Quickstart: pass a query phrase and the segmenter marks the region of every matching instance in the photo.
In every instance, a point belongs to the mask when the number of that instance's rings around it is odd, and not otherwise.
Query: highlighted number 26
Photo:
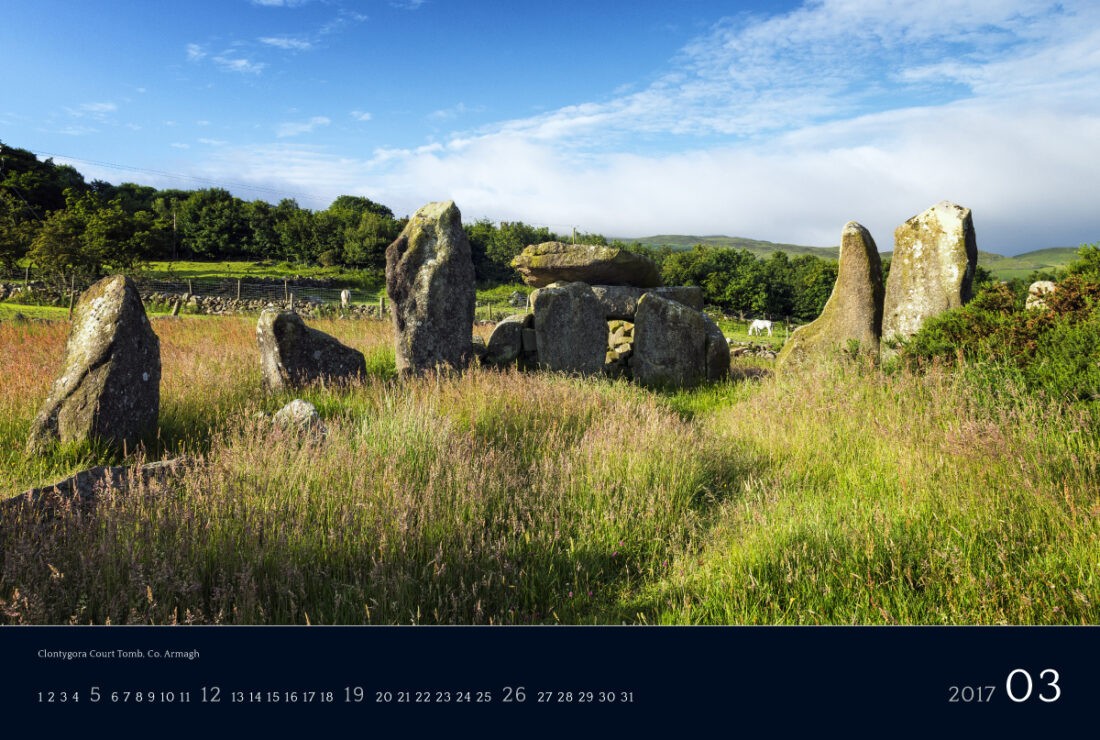
[[[1026,702],[1031,696],[1033,689],[1033,679],[1027,670],[1018,668],[1010,672],[1006,680],[1006,690],[1009,697],[1013,702],[1020,703]],[[1060,676],[1057,670],[1048,668],[1043,670],[1039,675],[1040,680],[1046,681],[1038,694],[1038,698],[1043,702],[1050,703],[1058,701],[1061,695],[1061,688],[1058,684]],[[1014,689],[1022,689],[1022,694],[1017,694]],[[1043,693],[1048,687],[1052,692]]]

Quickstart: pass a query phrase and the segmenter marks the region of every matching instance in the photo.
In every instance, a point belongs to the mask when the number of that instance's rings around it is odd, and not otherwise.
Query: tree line
[[[163,189],[129,183],[88,182],[75,168],[0,143],[0,272],[15,274],[19,263],[34,265],[36,274],[62,279],[94,277],[112,271],[131,271],[148,261],[205,260],[264,260],[352,268],[382,276],[386,247],[400,234],[408,219],[363,196],[340,195],[324,210],[310,210],[288,197],[273,205],[263,200],[245,201],[218,187],[191,190]],[[699,245],[686,251],[615,242],[610,244],[648,255],[660,265],[666,284],[701,286],[707,303],[734,315],[810,320],[820,313],[836,279],[836,261],[809,256],[790,257],[779,251],[762,260],[746,250]],[[534,226],[519,221],[495,223],[483,218],[466,224],[477,280],[484,285],[520,282],[510,261],[528,245],[557,240],[606,245],[610,242],[601,234],[582,233],[563,238],[546,227]]]

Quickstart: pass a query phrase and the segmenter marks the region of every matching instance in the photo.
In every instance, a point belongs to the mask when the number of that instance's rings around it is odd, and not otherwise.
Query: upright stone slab
[[[885,290],[882,330],[882,340],[904,339],[916,333],[926,319],[949,309],[958,307],[969,301],[977,257],[977,249],[970,209],[944,201],[913,217],[895,230],[895,247]]]
[[[615,247],[599,245],[580,245],[557,242],[548,242],[528,246],[511,262],[529,286],[543,287],[557,281],[612,285],[630,285],[638,287],[652,287],[661,285],[660,273],[655,263],[650,258]]]
[[[648,293],[639,300],[634,325],[634,350],[632,365],[634,380],[648,387],[681,388],[695,386],[708,377],[707,340],[708,329],[704,314],[679,303]]]
[[[726,379],[730,374],[730,361],[731,357],[728,341],[715,321],[704,313],[700,312],[704,322],[705,330],[705,345],[704,350],[705,376],[707,381],[714,382]]]
[[[402,373],[418,373],[444,367],[462,369],[469,362],[471,353],[470,339],[475,309],[475,281],[470,246],[462,226],[460,213],[453,201],[429,203],[415,213],[401,234],[386,250],[386,290],[391,301],[395,336],[397,370]]]
[[[694,286],[667,286],[648,288],[642,288],[629,286],[593,285],[592,289],[600,303],[607,319],[633,321],[640,297],[648,292],[669,300],[678,302],[702,312],[704,304],[702,287]]]
[[[485,361],[492,364],[503,365],[509,364],[517,360],[523,351],[523,331],[533,327],[533,314],[516,314],[507,317],[497,324],[490,336],[486,346]]]
[[[539,290],[534,299],[534,323],[539,365],[548,370],[589,374],[602,372],[606,354],[608,327],[600,303],[590,287],[586,283],[575,282]]]
[[[845,225],[841,240],[838,274],[833,290],[820,316],[815,320],[795,330],[778,354],[777,363],[780,367],[788,363],[798,364],[814,358],[846,350],[854,346],[877,357],[882,329],[884,289],[880,256],[872,236],[862,225],[852,221]]]
[[[161,370],[159,341],[149,322],[136,287],[129,278],[120,275],[102,279],[83,292],[76,304],[61,371],[32,425],[27,450],[33,453],[45,451],[55,442],[77,442],[92,439],[120,446],[133,446],[141,439],[156,432],[159,412],[159,386]]]
[[[257,324],[257,340],[259,345],[263,382],[266,389],[272,391],[298,388],[320,379],[346,381],[366,374],[365,358],[362,353],[343,344],[330,335],[307,326],[296,312],[269,309],[262,312]]]

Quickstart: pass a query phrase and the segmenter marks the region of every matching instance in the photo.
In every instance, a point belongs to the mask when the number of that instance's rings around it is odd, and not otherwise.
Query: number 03
[[[1015,669],[1009,673],[1006,682],[1006,691],[1009,697],[1013,702],[1020,703],[1027,701],[1031,696],[1033,688],[1033,682],[1030,673],[1024,669]],[[1061,689],[1058,683],[1060,676],[1057,670],[1047,668],[1040,673],[1040,678],[1046,681],[1045,686],[1053,689],[1053,695],[1038,694],[1038,698],[1045,703],[1051,703],[1060,699]],[[1019,674],[1023,677],[1025,689],[1022,695],[1018,695],[1013,691],[1014,679]]]

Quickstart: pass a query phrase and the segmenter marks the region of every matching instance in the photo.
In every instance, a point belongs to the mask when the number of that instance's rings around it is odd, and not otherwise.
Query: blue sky
[[[629,237],[659,233],[725,234],[814,245],[836,244],[846,220],[866,224],[882,251],[892,248],[892,230],[910,216],[945,198],[973,209],[979,248],[1004,253],[1100,241],[1100,210],[1093,183],[1100,171],[1100,4],[1092,0],[808,0],[804,2],[626,1],[280,0],[105,1],[7,0],[0,15],[0,63],[5,79],[0,104],[0,141],[71,163],[88,177],[187,189],[219,184],[245,199],[294,197],[303,207],[324,208],[339,194],[364,194],[406,215],[429,200],[454,199],[467,220],[484,217]]]

